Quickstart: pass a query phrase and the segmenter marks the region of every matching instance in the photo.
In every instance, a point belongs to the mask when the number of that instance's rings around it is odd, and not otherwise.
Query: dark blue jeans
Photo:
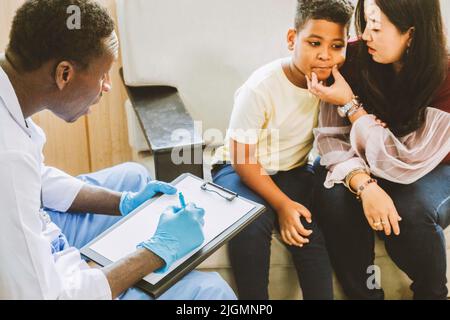
[[[450,223],[450,165],[440,165],[433,171],[414,183],[407,185],[393,183],[382,179],[378,180],[379,185],[386,191],[393,200],[399,214],[403,219],[400,223],[400,235],[385,236],[383,232],[377,232],[378,236],[384,240],[386,249],[389,255],[399,268],[405,272],[413,281],[411,288],[415,299],[446,299],[447,293],[446,280],[446,246],[443,231]],[[365,217],[361,203],[342,185],[336,185],[330,189],[326,189],[323,185],[327,172],[326,167],[316,166],[316,183],[314,201],[316,205],[314,209],[325,237],[332,264],[339,280],[347,296],[352,299],[384,299],[384,293],[382,289],[368,289],[367,280],[371,274],[367,272],[368,267],[374,265],[374,232],[370,227]]]
[[[226,165],[213,172],[213,179],[215,183],[234,191],[246,198],[265,205],[267,209],[261,216],[232,239],[229,244],[229,255],[235,278],[240,299],[255,300],[268,300],[268,289],[270,258],[270,247],[274,228],[279,228],[276,212],[268,205],[266,201],[246,186],[241,180],[231,165]],[[322,234],[317,225],[313,215],[313,223],[309,224],[301,217],[301,222],[307,228],[314,231],[309,238],[310,242],[302,248],[286,245],[293,258],[304,299],[333,299],[332,271]],[[284,172],[280,172],[271,177],[281,190],[294,201],[299,202],[310,210],[314,177],[311,165]]]

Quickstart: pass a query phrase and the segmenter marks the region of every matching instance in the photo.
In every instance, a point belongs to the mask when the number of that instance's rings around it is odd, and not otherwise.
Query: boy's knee
[[[311,224],[306,222],[307,221],[302,221],[304,228],[313,231],[311,235],[307,237],[310,241],[310,242],[314,242],[315,244],[319,244],[323,245],[325,244],[325,240],[321,229],[316,221],[313,221]]]
[[[271,208],[267,208],[265,212],[241,231],[232,239],[230,241],[231,246],[239,248],[246,248],[256,245],[254,243],[264,245],[262,244],[270,243],[274,229],[275,223],[275,214]]]

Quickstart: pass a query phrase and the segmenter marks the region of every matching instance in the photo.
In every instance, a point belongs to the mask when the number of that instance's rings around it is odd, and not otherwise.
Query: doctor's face
[[[76,121],[81,117],[89,113],[94,105],[100,102],[102,95],[110,91],[112,87],[109,73],[114,60],[113,56],[108,55],[95,59],[94,59],[86,70],[75,72],[72,80],[62,92],[59,104],[54,106],[51,111],[67,122],[72,123]]]
[[[112,46],[108,46],[104,54],[91,60],[89,66],[85,69],[78,69],[69,62],[63,62],[58,65],[56,72],[56,81],[59,91],[52,107],[48,107],[54,114],[67,122],[72,123],[90,112],[93,106],[100,102],[103,93],[109,92],[112,88],[110,77],[110,72],[112,65],[117,57],[117,40]]]

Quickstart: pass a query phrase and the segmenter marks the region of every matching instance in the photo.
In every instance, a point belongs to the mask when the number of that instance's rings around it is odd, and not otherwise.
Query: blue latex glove
[[[130,192],[126,192],[122,193],[120,202],[119,209],[122,215],[125,216],[145,202],[153,197],[158,193],[163,193],[167,194],[172,195],[176,193],[177,189],[171,185],[167,183],[158,181],[153,181],[148,183],[146,187],[141,191],[136,193]]]
[[[189,204],[184,208],[174,207],[170,207],[165,210],[161,216],[159,222],[156,232],[150,239],[139,244],[137,248],[145,248],[151,251],[165,261],[165,266],[155,271],[157,273],[165,273],[175,261],[181,258],[202,244],[204,240],[203,225],[204,227],[204,209],[198,208],[193,204]]]

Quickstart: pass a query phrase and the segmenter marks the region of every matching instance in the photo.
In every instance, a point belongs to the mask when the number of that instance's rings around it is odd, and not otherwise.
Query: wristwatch
[[[361,104],[358,97],[356,96],[354,96],[352,100],[346,104],[342,106],[337,108],[337,111],[340,117],[344,118],[348,116],[349,113],[353,108],[358,109],[361,105]]]

